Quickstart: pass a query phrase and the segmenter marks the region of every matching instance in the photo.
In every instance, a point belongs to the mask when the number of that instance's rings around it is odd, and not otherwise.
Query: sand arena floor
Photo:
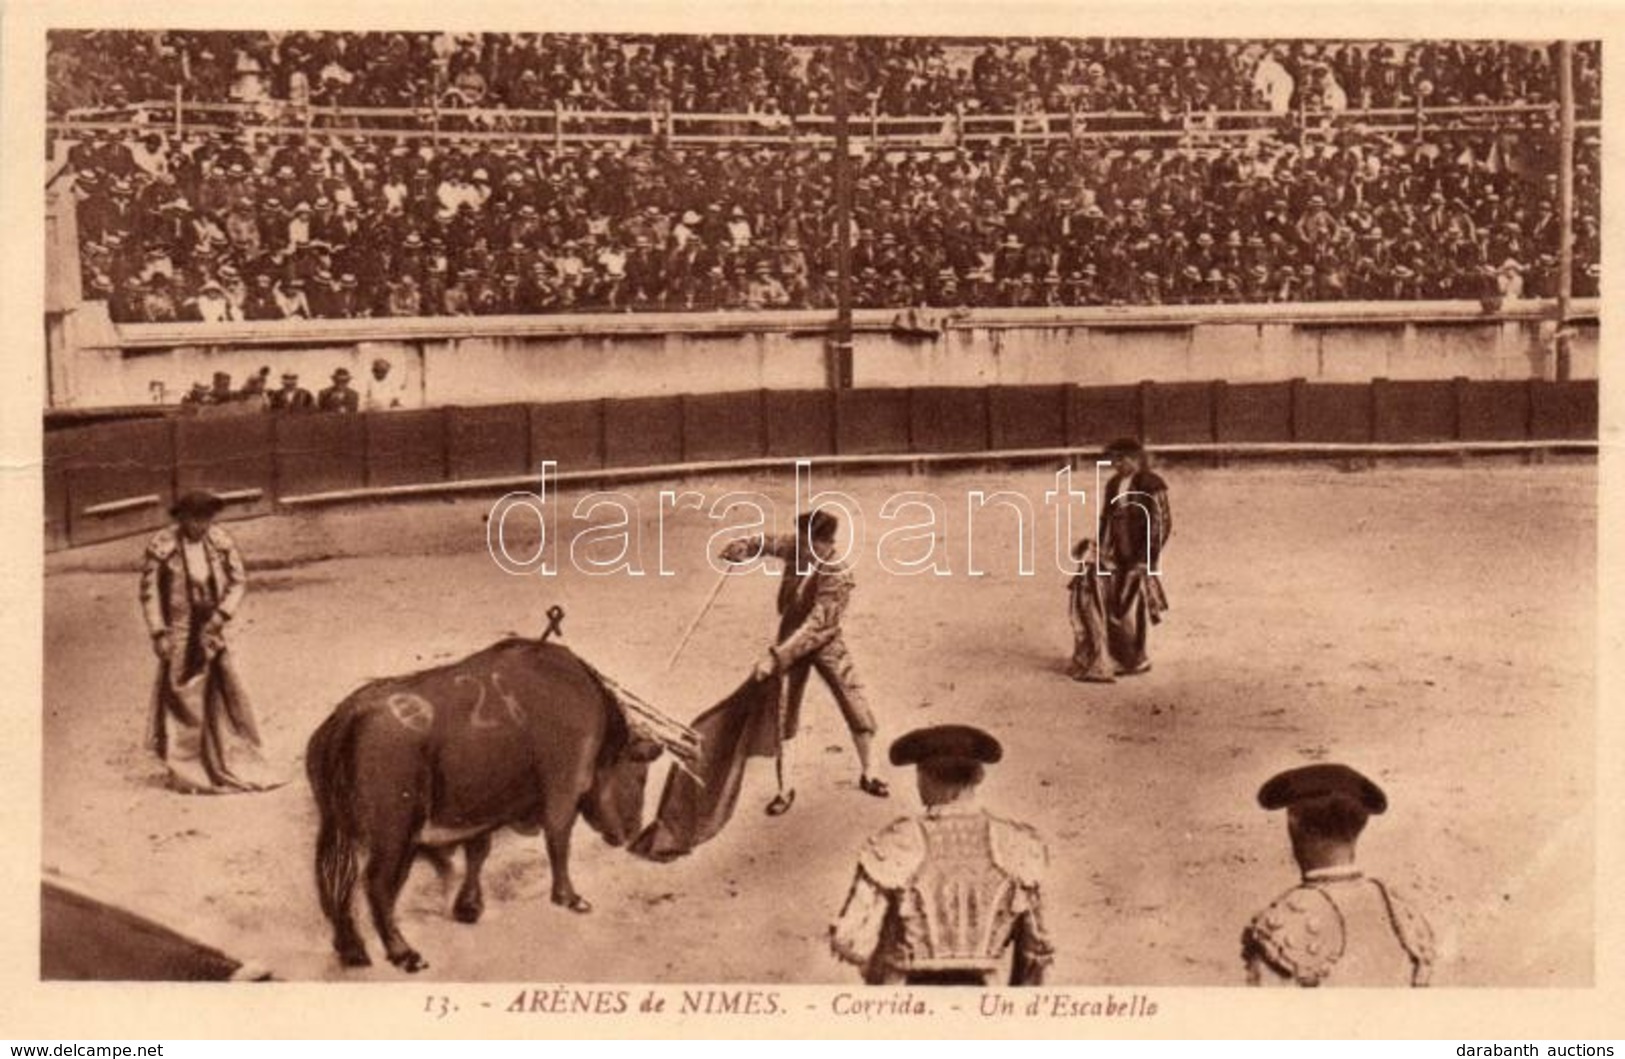
[[[846,489],[863,503],[870,527],[847,637],[882,724],[882,741],[920,724],[972,720],[1005,741],[1008,762],[990,771],[983,802],[1039,826],[1053,849],[1046,909],[1060,950],[1052,980],[1080,984],[1238,985],[1238,933],[1250,915],[1295,881],[1282,819],[1255,806],[1256,787],[1277,769],[1313,760],[1347,760],[1385,785],[1393,807],[1370,825],[1361,848],[1365,867],[1407,888],[1430,913],[1442,945],[1439,985],[1583,985],[1591,982],[1593,949],[1596,470],[1591,462],[1509,463],[1388,467],[1350,473],[1331,466],[1168,467],[1176,524],[1164,571],[1173,609],[1153,637],[1154,672],[1110,686],[1075,685],[1063,676],[1070,636],[1047,516],[1035,525],[1036,576],[1019,576],[1012,517],[991,509],[976,520],[977,578],[967,575],[966,492],[1015,489],[1041,505],[1054,468],[935,475],[815,473],[817,487]],[[727,586],[673,671],[666,659],[716,578],[701,559],[716,523],[691,510],[666,515],[667,578],[654,576],[657,484],[624,487],[640,503],[646,576],[507,576],[485,551],[487,499],[350,507],[233,524],[252,578],[233,644],[273,752],[295,778],[272,794],[218,798],[173,795],[139,744],[153,667],[135,596],[141,539],[46,558],[44,865],[290,979],[402,979],[388,964],[350,973],[338,968],[311,884],[314,810],[300,762],[306,737],[338,701],[364,681],[454,659],[511,632],[539,633],[551,603],[566,607],[565,644],[678,718],[691,718],[734,687],[772,635],[775,580],[743,577]],[[717,840],[673,865],[642,863],[577,827],[572,875],[598,910],[582,918],[551,906],[541,841],[503,832],[487,867],[487,915],[471,928],[450,918],[451,892],[421,863],[400,902],[403,931],[431,962],[425,980],[853,983],[823,941],[863,837],[916,806],[911,775],[886,770],[895,796],[882,802],[858,793],[852,746],[828,694],[814,681],[798,746],[798,804],[781,820],[760,813],[773,788],[771,763],[752,763],[738,817]],[[874,558],[882,501],[901,490],[929,490],[946,501],[949,577],[888,576]],[[795,504],[786,475],[686,481],[710,500],[736,489],[764,492],[787,521]],[[651,812],[665,765],[650,781]]]

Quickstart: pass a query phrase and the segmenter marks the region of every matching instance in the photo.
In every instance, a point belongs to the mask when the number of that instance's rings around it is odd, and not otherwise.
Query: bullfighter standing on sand
[[[727,562],[742,563],[770,556],[785,563],[777,607],[781,620],[777,639],[755,666],[757,678],[783,677],[780,753],[778,760],[778,792],[765,811],[770,815],[781,815],[792,806],[796,794],[788,779],[790,772],[789,748],[799,725],[800,706],[811,670],[816,669],[832,693],[851,732],[860,767],[859,789],[875,797],[888,797],[888,784],[871,774],[871,749],[877,726],[843,639],[841,622],[855,583],[849,567],[832,559],[839,519],[819,508],[798,518],[797,535],[768,535],[743,538],[731,542],[719,556]]]
[[[845,904],[829,935],[836,957],[861,967],[866,984],[959,985],[1042,985],[1055,950],[1043,922],[1041,888],[1049,857],[1045,844],[1031,826],[995,816],[978,807],[974,798],[987,766],[1001,761],[1003,748],[991,734],[969,725],[944,725],[912,731],[891,745],[892,764],[915,765],[924,814],[902,818],[872,837],[863,848]]]
[[[1258,791],[1258,803],[1266,810],[1286,809],[1289,840],[1302,880],[1254,918],[1243,932],[1243,958],[1249,985],[1316,987],[1325,985],[1421,987],[1429,985],[1436,954],[1432,928],[1421,911],[1386,882],[1362,872],[1356,862],[1356,845],[1369,817],[1386,812],[1388,799],[1378,785],[1351,767],[1336,763],[1318,763],[1291,769],[1274,776]]]
[[[1098,539],[1098,572],[1107,575],[1105,602],[1107,644],[1119,675],[1135,675],[1150,671],[1151,663],[1147,653],[1148,626],[1159,622],[1168,605],[1160,579],[1160,556],[1171,533],[1172,522],[1167,483],[1148,467],[1148,456],[1138,440],[1127,438],[1113,442],[1104,453],[1116,471],[1104,489]]]
[[[262,755],[257,720],[227,644],[226,629],[242,603],[247,583],[245,562],[232,536],[213,522],[225,503],[211,492],[191,491],[178,498],[170,510],[177,522],[153,535],[145,551],[138,592],[159,669],[151,700],[147,741],[166,766],[171,787],[186,793],[223,793],[268,790],[285,781],[271,772]]]

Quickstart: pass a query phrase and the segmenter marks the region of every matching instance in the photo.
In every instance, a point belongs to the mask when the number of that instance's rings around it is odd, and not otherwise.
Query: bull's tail
[[[307,772],[317,805],[319,817],[315,864],[317,890],[324,914],[341,933],[349,928],[351,899],[358,875],[359,836],[356,821],[355,783],[356,779],[355,745],[360,716],[357,712],[340,707],[316,730],[308,744],[306,762]]]

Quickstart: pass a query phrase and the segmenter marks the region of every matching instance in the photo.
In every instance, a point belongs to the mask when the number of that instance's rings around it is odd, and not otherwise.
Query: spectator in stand
[[[408,406],[409,402],[407,382],[401,373],[393,372],[391,362],[384,358],[377,358],[372,362],[370,375],[365,384],[365,391],[360,401],[361,409],[368,411],[378,411],[400,409]]]
[[[332,385],[322,390],[318,398],[318,410],[322,412],[341,413],[355,413],[359,411],[359,394],[350,387],[351,373],[342,367],[335,370],[332,376]]]
[[[205,323],[223,322],[240,319],[235,307],[228,298],[224,290],[217,281],[211,279],[204,282],[194,302],[196,319]]]
[[[306,298],[304,281],[297,275],[275,285],[273,293],[276,301],[277,310],[282,319],[305,319],[312,315]]]
[[[315,410],[315,399],[311,393],[298,385],[299,377],[296,372],[284,372],[281,377],[281,388],[268,394],[268,406],[271,411],[303,413]]]
[[[237,398],[232,386],[230,373],[214,372],[212,379],[213,386],[209,392],[209,403],[219,405],[229,404]]]

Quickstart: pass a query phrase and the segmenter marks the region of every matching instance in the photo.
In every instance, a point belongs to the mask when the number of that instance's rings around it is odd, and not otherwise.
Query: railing
[[[248,132],[267,137],[323,135],[348,139],[409,141],[437,140],[518,142],[553,147],[620,141],[658,141],[675,146],[732,143],[789,146],[826,146],[833,143],[835,117],[826,114],[718,113],[457,107],[360,108],[273,101],[258,103],[208,103],[188,101],[178,94],[173,100],[140,102],[115,109],[77,110],[47,124],[50,134],[67,137],[93,130],[133,133],[162,129],[175,135]],[[1368,132],[1415,136],[1519,129],[1556,130],[1557,103],[1285,111],[1089,111],[895,116],[872,109],[850,115],[851,136],[872,146],[951,148],[1002,141],[1110,143],[1130,141],[1210,146],[1226,140],[1285,136],[1310,143],[1356,127]],[[1599,130],[1601,117],[1591,115],[1576,122],[1581,130]]]
[[[164,349],[177,347],[422,340],[487,336],[534,337],[598,335],[819,333],[834,327],[835,310],[770,310],[758,311],[666,313],[590,313],[481,316],[119,324],[83,348]],[[1491,314],[1477,301],[1373,302],[1305,302],[1258,304],[963,309],[930,311],[925,315],[936,330],[1105,327],[1113,330],[1175,328],[1225,324],[1290,324],[1310,326],[1447,323],[1549,319],[1556,305],[1550,300],[1529,299],[1507,302]],[[859,310],[853,313],[853,329],[877,334],[894,330],[900,318],[897,310]],[[1595,322],[1599,311],[1598,299],[1576,299],[1570,306],[1570,322]]]

